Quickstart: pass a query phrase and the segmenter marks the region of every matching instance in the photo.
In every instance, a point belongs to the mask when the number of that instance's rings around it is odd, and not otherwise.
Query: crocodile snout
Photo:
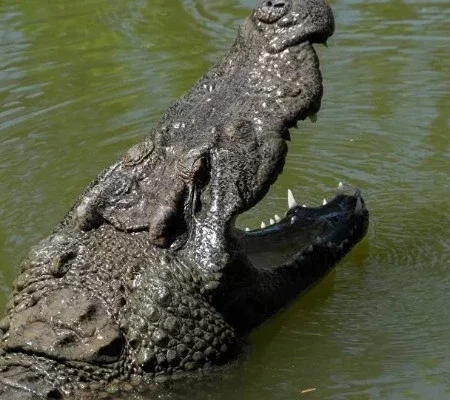
[[[276,22],[278,19],[285,15],[288,11],[289,5],[287,0],[260,0],[257,4],[257,9],[258,19],[262,20],[263,22],[270,23]]]

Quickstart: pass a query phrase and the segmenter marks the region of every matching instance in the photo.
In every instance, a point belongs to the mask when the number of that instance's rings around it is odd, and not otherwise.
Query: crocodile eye
[[[130,148],[124,157],[123,162],[125,166],[130,167],[134,166],[140,163],[152,153],[154,149],[154,143],[149,139],[144,140],[144,141],[137,144]]]

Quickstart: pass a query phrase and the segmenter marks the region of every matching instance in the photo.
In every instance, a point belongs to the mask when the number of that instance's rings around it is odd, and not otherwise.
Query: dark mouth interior
[[[274,215],[266,227],[263,223],[261,228],[252,230],[237,230],[237,234],[241,248],[247,255],[252,263],[259,268],[268,268],[286,263],[292,259],[301,257],[305,253],[310,252],[313,248],[322,247],[330,249],[343,250],[344,245],[349,239],[357,228],[360,219],[366,211],[358,189],[351,195],[344,194],[343,184],[339,183],[336,197],[329,202],[320,207],[307,207],[296,204],[292,193],[288,194],[289,201],[287,213],[282,216]]]

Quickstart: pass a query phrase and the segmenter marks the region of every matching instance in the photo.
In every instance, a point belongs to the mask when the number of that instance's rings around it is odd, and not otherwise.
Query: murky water
[[[261,220],[286,209],[286,188],[292,188],[301,202],[318,205],[324,197],[332,197],[339,180],[361,187],[372,216],[369,235],[324,282],[252,334],[249,352],[238,365],[202,381],[169,389],[160,398],[230,399],[450,399],[450,141],[450,8],[448,0],[370,1],[344,0],[333,2],[338,28],[327,49],[319,48],[326,89],[323,105],[317,124],[305,123],[293,135],[287,167],[268,197],[240,222],[254,228]],[[2,311],[19,263],[30,246],[49,233],[88,182],[151,129],[168,105],[188,89],[233,41],[236,29],[253,4],[252,0],[191,0],[177,1],[145,0],[36,0],[30,1],[0,0],[0,302]]]

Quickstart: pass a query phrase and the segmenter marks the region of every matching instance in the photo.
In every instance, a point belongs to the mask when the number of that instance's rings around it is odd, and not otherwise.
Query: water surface
[[[300,203],[320,204],[324,197],[333,197],[338,181],[361,187],[372,215],[369,236],[318,286],[252,334],[248,351],[240,362],[228,370],[196,383],[177,385],[158,394],[162,399],[446,399],[450,397],[450,227],[450,142],[448,136],[450,128],[450,8],[447,0],[371,1],[345,0],[332,1],[338,28],[327,49],[319,47],[326,92],[317,124],[303,123],[293,135],[286,169],[265,200],[239,222],[253,229],[269,217],[286,209],[286,190],[291,187]],[[203,74],[234,40],[236,30],[254,3],[250,0],[121,1],[117,0],[2,0],[0,7],[0,312],[4,308],[9,289],[28,248],[49,233],[91,179],[151,130],[165,109]]]

